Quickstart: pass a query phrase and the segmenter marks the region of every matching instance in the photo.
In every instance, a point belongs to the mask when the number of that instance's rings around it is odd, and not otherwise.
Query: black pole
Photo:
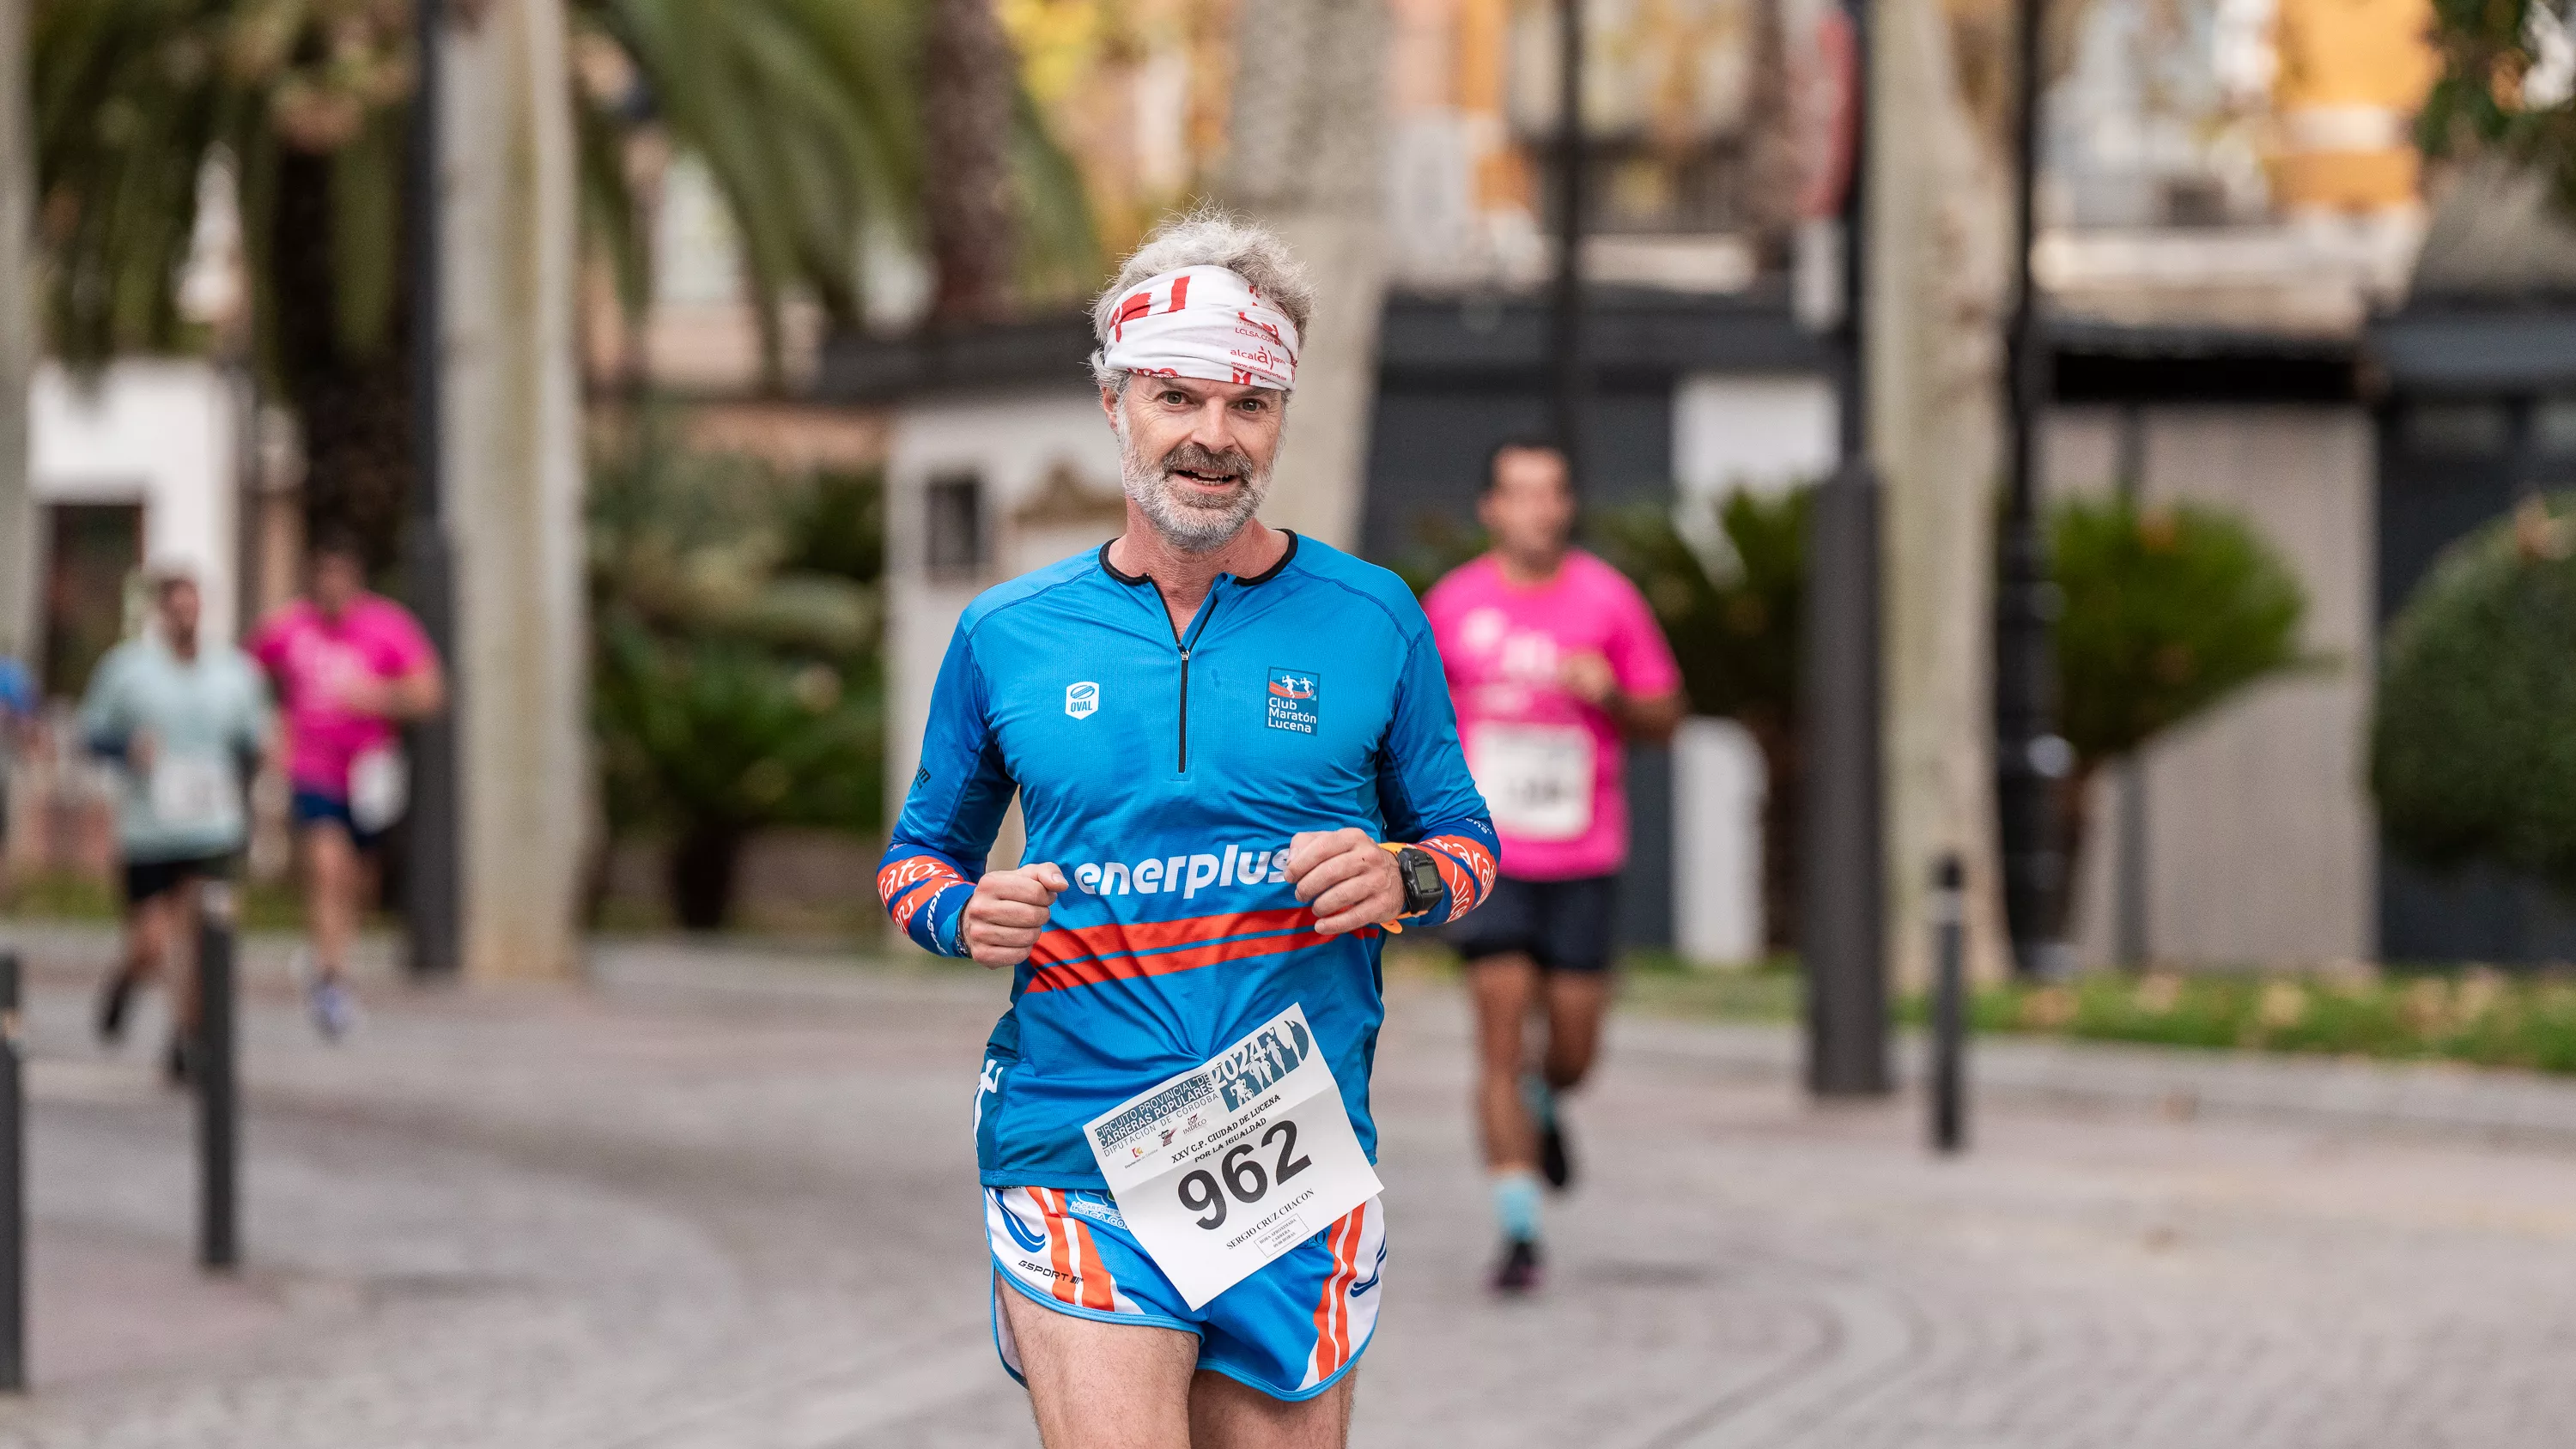
[[[1933,874],[1933,901],[1935,976],[1932,1004],[1930,1082],[1932,1146],[1942,1153],[1956,1153],[1965,1146],[1964,1061],[1967,1018],[1964,972],[1964,870],[1958,855],[1944,855]]]
[[[2016,0],[2016,129],[2019,162],[2014,186],[2014,298],[2007,342],[2008,428],[2005,511],[1998,560],[1995,702],[1999,821],[2006,908],[2016,970],[2027,977],[2054,972],[2059,959],[2065,870],[2056,825],[2055,788],[2071,769],[2070,751],[2054,729],[2056,685],[2051,636],[2058,601],[2049,573],[2036,470],[2036,427],[2047,406],[2050,363],[2032,271],[2035,175],[2039,159],[2039,119],[2044,81],[2039,53],[2045,0]]]
[[[1869,455],[1865,355],[1866,149],[1869,58],[1865,0],[1852,0],[1847,9],[1852,51],[1850,157],[1841,217],[1843,302],[1837,341],[1841,463],[1815,493],[1806,544],[1811,565],[1801,679],[1805,818],[1799,915],[1801,956],[1806,968],[1807,1080],[1816,1096],[1875,1096],[1891,1091],[1886,995],[1881,709],[1880,485]]]
[[[20,961],[16,953],[0,953],[0,1392],[21,1393],[28,1387],[26,1359],[26,1245],[24,1171],[24,1104]]]
[[[198,1020],[196,1038],[188,1059],[189,1077],[196,1095],[199,1168],[199,1263],[209,1271],[227,1271],[238,1265],[237,1206],[238,1101],[236,1082],[235,980],[236,904],[231,884],[218,881],[204,885],[198,944]]]
[[[452,553],[443,524],[443,394],[442,181],[439,110],[443,87],[444,0],[416,0],[417,87],[413,102],[407,209],[411,265],[414,475],[405,540],[405,572],[413,609],[447,669],[451,689],[448,711],[410,727],[412,774],[404,903],[409,945],[406,964],[415,975],[449,974],[459,965],[459,788],[455,726],[456,684]]]
[[[1567,462],[1569,476],[1577,488],[1585,487],[1583,405],[1588,381],[1584,358],[1581,261],[1587,169],[1582,118],[1584,47],[1582,0],[1560,0],[1558,13],[1559,87],[1559,120],[1555,230],[1557,251],[1551,306],[1552,420],[1554,437]]]

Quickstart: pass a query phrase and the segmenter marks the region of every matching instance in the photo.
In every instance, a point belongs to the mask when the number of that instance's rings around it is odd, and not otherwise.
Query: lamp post
[[[2063,951],[2058,936],[2066,867],[2058,838],[2055,793],[2071,769],[2073,752],[2054,729],[2056,690],[2052,636],[2059,595],[2050,579],[2037,479],[2035,430],[2050,391],[2050,359],[2033,278],[2034,202],[2043,83],[2040,56],[2044,0],[2017,0],[2015,48],[2019,83],[2015,117],[2018,157],[2013,196],[2013,304],[2007,342],[2008,427],[2005,510],[1998,550],[1995,698],[1998,805],[2005,903],[2016,971],[2025,976],[2052,974]]]
[[[1888,1053],[1881,705],[1880,484],[1869,454],[1864,340],[1865,172],[1869,72],[1865,0],[1851,0],[1827,16],[1818,40],[1827,71],[1842,77],[1837,166],[1811,196],[1804,255],[1821,295],[1812,320],[1834,330],[1838,392],[1840,466],[1815,492],[1807,542],[1811,564],[1801,679],[1805,798],[1798,936],[1806,973],[1806,1065],[1809,1090],[1819,1097],[1868,1097],[1892,1090]]]
[[[1584,45],[1582,0],[1560,0],[1558,11],[1559,91],[1558,174],[1555,224],[1557,251],[1550,317],[1552,418],[1554,438],[1566,461],[1569,479],[1578,490],[1585,485],[1582,412],[1587,379],[1584,365],[1581,260],[1586,171],[1582,115]]]
[[[459,783],[457,763],[457,689],[462,671],[455,667],[452,553],[443,522],[443,178],[440,141],[445,11],[443,0],[415,0],[416,87],[411,124],[407,204],[412,292],[414,474],[404,540],[405,573],[414,611],[445,665],[451,688],[448,710],[412,726],[410,744],[413,768],[405,898],[409,970],[417,977],[450,974],[459,967]]]

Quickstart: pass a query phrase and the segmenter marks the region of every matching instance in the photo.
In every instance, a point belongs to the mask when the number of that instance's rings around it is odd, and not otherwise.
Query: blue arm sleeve
[[[1455,921],[1482,903],[1492,888],[1500,849],[1487,807],[1467,770],[1445,676],[1426,624],[1413,636],[1405,662],[1394,712],[1379,759],[1379,793],[1390,839],[1415,843],[1431,852],[1444,880],[1446,900],[1430,910],[1433,921]]]
[[[934,685],[920,762],[876,879],[881,900],[897,928],[925,950],[962,957],[959,922],[1017,786],[1004,767],[987,718],[982,678],[974,659],[970,625],[961,621]]]

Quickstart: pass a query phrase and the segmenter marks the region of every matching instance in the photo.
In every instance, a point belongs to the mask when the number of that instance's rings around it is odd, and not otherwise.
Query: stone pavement
[[[417,993],[371,982],[369,1024],[350,1046],[323,1048],[302,1028],[270,942],[249,953],[246,1274],[209,1283],[187,1271],[191,1193],[185,1103],[149,1086],[150,1020],[121,1057],[100,1057],[85,1039],[86,990],[104,938],[55,931],[35,938],[31,1001],[37,1392],[0,1410],[0,1445],[278,1449],[838,1449],[1035,1444],[1023,1398],[993,1363],[966,1122],[977,1054],[1003,985],[981,974],[643,944],[602,946],[598,990]],[[1586,1179],[1555,1208],[1551,1286],[1535,1302],[1496,1304],[1478,1286],[1490,1233],[1466,1138],[1462,1012],[1447,989],[1399,982],[1377,1080],[1395,1251],[1381,1337],[1362,1367],[1357,1444],[2079,1449],[2083,1446],[2525,1446],[2567,1442],[2576,1409],[2576,1152],[2249,1117],[2008,1101],[1979,1115],[1973,1154],[1941,1162],[1922,1153],[1914,1103],[1819,1111],[1708,1028],[1622,1022],[1602,1077],[1573,1110]]]

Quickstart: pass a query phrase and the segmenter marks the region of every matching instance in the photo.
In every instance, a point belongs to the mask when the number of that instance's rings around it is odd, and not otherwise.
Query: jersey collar
[[[1257,575],[1236,577],[1234,581],[1241,587],[1257,586],[1278,577],[1296,556],[1301,540],[1294,530],[1282,528],[1289,543],[1278,560]],[[1151,583],[1150,576],[1141,574],[1131,575],[1117,568],[1111,560],[1110,553],[1114,538],[1100,545],[1096,556],[1100,568],[1117,582],[1130,586]]]

